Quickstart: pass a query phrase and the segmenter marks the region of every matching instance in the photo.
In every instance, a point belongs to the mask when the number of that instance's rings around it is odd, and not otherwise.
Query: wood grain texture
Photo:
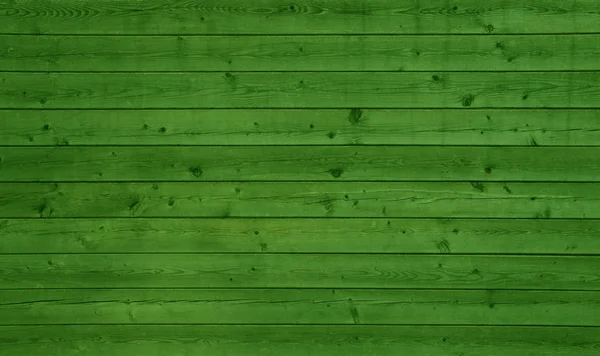
[[[600,292],[558,292],[490,290],[486,291],[392,290],[342,290],[270,289],[242,290],[228,289],[186,290],[26,290],[0,291],[0,320],[2,325],[63,324],[336,324],[375,324],[400,325],[404,324],[501,325],[563,325],[600,326]]]
[[[292,3],[282,0],[263,0],[250,4],[243,0],[230,0],[225,3],[215,0],[153,0],[141,2],[105,1],[84,0],[73,3],[66,1],[43,3],[32,0],[3,0],[0,4],[0,20],[2,33],[35,34],[257,34],[310,34],[333,33],[341,34],[384,33],[414,34],[437,33],[451,34],[456,33],[490,34],[505,33],[537,33],[600,32],[600,14],[595,0],[567,0],[560,3],[550,0],[535,0],[525,4],[519,0],[490,1],[484,6],[477,0],[464,0],[459,3],[432,0],[410,1],[363,0],[350,3],[340,0],[304,0]]]
[[[352,254],[154,254],[114,254],[62,255],[44,254],[40,255],[4,255],[0,261],[0,284],[3,289],[86,288],[326,288],[373,288],[392,289],[397,288],[476,289],[600,290],[600,258],[589,256],[507,256],[481,255],[405,255],[373,254],[357,256]]]
[[[600,148],[582,147],[461,147],[427,146],[406,147],[396,146],[361,147],[299,146],[275,147],[255,146],[214,146],[208,147],[38,147],[3,148],[0,154],[0,181],[238,181],[408,181],[431,180],[458,181],[472,180],[491,181],[600,181]]]
[[[2,72],[0,76],[0,109],[23,108],[205,108],[484,108],[488,107],[541,108],[600,108],[597,98],[600,94],[600,72],[505,72],[501,73],[461,72],[412,72],[369,73],[365,72],[233,72],[217,73],[36,73]]]
[[[335,356],[366,355],[396,356],[401,353],[429,356],[483,355],[496,356],[532,356],[596,356],[600,347],[597,336],[600,328],[552,327],[502,327],[464,326],[460,327],[438,326],[262,326],[131,325],[60,326],[0,326],[0,355],[65,356],[83,355],[98,356],[109,354],[130,354],[187,356],[191,354],[235,356],[244,355],[278,356],[284,354],[294,356],[303,356],[309,354],[323,354]]]
[[[458,254],[464,253],[545,254],[600,254],[600,220],[578,220],[540,219],[535,220],[485,219],[478,220],[458,219],[347,219],[339,218],[317,219],[238,219],[234,218],[182,219],[139,219],[0,219],[0,254],[21,253],[182,253],[186,252],[209,253],[213,252],[240,253],[431,253]]]
[[[509,183],[453,182],[351,183],[306,183],[298,182],[276,183],[227,183],[190,182],[178,183],[0,183],[0,217],[30,217],[276,217],[443,217],[466,218],[600,218],[600,187],[593,183]]]
[[[12,36],[0,35],[0,42],[6,50],[0,52],[0,70],[23,71],[191,71],[418,71],[480,71],[599,70],[600,35],[482,36],[234,36],[136,36]]]
[[[199,110],[0,110],[0,144],[9,145],[257,145],[397,145],[443,145],[600,146],[600,110],[518,110],[500,109],[465,110],[459,109],[437,110],[363,110],[359,109],[341,110],[288,110],[284,109],[266,110],[262,109],[242,110]]]

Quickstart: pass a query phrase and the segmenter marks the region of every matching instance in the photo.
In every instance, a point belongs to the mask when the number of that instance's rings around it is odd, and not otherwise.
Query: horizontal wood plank
[[[189,182],[185,183],[0,183],[0,217],[247,217],[436,217],[473,218],[600,218],[600,187],[593,183],[557,183],[399,182],[395,183],[343,182],[304,183],[300,182],[272,183],[227,183]]]
[[[258,34],[385,33],[418,34],[435,33],[472,33],[477,34],[524,33],[600,32],[600,16],[595,0],[569,0],[558,3],[551,0],[537,0],[526,4],[519,0],[493,0],[484,6],[477,0],[463,0],[458,3],[432,0],[410,1],[363,0],[350,2],[339,0],[305,0],[292,3],[284,0],[264,0],[250,4],[243,0],[230,0],[225,3],[214,0],[154,0],[139,2],[81,0],[76,3],[61,1],[43,4],[33,0],[5,1],[0,2],[1,33],[39,34]]]
[[[266,110],[262,109],[244,110],[0,110],[0,144],[7,145],[244,145],[371,145],[388,144],[443,145],[600,146],[600,110],[463,110],[459,109],[437,110],[363,110],[359,109],[343,110]]]
[[[344,219],[340,218],[318,219],[238,219],[234,218],[220,219],[110,219],[0,219],[0,253],[149,253],[166,252],[183,253],[187,252],[206,253],[214,252],[235,253],[423,253],[562,254],[600,254],[600,220],[588,220],[537,219],[533,220],[487,219],[470,220],[466,219]]]
[[[89,288],[312,288],[390,288],[481,289],[600,290],[600,258],[589,256],[507,256],[481,255],[406,255],[372,254],[366,255],[340,254],[127,254],[57,255],[44,254],[40,255],[4,255],[0,260],[0,289]]]
[[[7,50],[0,57],[0,70],[21,71],[189,71],[413,71],[479,71],[600,70],[598,59],[600,35],[554,36],[550,35],[530,36],[266,36],[221,36],[136,36],[113,37],[109,36],[0,36],[0,41]]]
[[[401,324],[504,325],[563,325],[600,326],[600,292],[566,292],[512,291],[490,290],[486,291],[392,290],[308,290],[288,289],[246,290],[188,290],[26,290],[0,291],[0,323],[4,325],[65,324],[380,324],[397,325]]]
[[[483,355],[494,356],[596,356],[599,348],[598,339],[599,328],[558,327],[438,326],[287,326],[141,325],[101,325],[89,326],[73,325],[63,326],[54,325],[50,326],[0,326],[0,355],[62,356],[70,355],[102,356],[107,354],[160,356],[217,355],[304,356],[308,354],[339,356],[360,356],[367,355],[396,356],[403,353],[427,356]]]
[[[208,147],[39,147],[3,148],[1,152],[0,181],[10,182],[17,181],[328,181],[412,181],[427,180],[462,181],[469,180],[496,181],[600,181],[600,148],[581,147],[470,147],[418,146],[409,147],[393,146],[366,147],[294,146],[279,147],[261,146],[214,146]]]
[[[283,72],[139,73],[48,73],[6,72],[0,73],[0,109],[61,108],[170,108],[415,108],[484,108],[488,107],[541,108],[600,108],[597,98],[600,94],[600,72],[498,72],[494,73],[468,72],[376,72]]]

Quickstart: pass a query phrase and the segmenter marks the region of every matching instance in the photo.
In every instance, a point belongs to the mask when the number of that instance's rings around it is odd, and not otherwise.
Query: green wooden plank
[[[458,182],[336,183],[332,182],[314,183],[291,182],[281,183],[229,183],[190,182],[178,183],[0,183],[0,217],[264,217],[268,216],[287,217],[388,217],[523,218],[600,218],[600,185],[591,183],[504,183]]]
[[[38,255],[4,255],[0,261],[0,289],[89,288],[330,288],[392,288],[481,289],[600,290],[600,257],[579,256],[431,255],[355,254],[90,254],[84,255],[72,254],[64,255],[42,254]]]
[[[378,324],[527,325],[563,325],[600,326],[600,292],[483,291],[391,290],[272,290],[237,290],[233,289],[217,290],[188,290],[24,290],[0,291],[0,320],[2,325],[65,324],[308,324]]]
[[[308,145],[389,144],[446,145],[527,145],[552,146],[561,145],[600,146],[600,110],[463,110],[459,109],[437,110],[288,110],[284,109],[274,110],[199,110],[0,110],[0,144],[9,145],[241,145]]]
[[[303,356],[311,354],[338,356],[360,356],[369,355],[396,356],[400,354],[431,356],[467,356],[478,355],[501,356],[597,356],[599,347],[598,336],[600,328],[552,327],[498,327],[464,326],[460,327],[440,326],[258,326],[139,325],[54,326],[10,326],[0,327],[0,355],[62,356],[69,355],[101,356],[106,354],[163,356],[214,355],[232,356],[247,355],[278,356],[282,355]]]
[[[230,0],[225,3],[214,0],[153,0],[138,2],[80,0],[75,3],[64,1],[41,3],[34,0],[0,1],[0,29],[3,33],[46,34],[255,34],[386,33],[418,34],[429,33],[474,33],[478,34],[521,33],[600,32],[600,14],[595,0],[569,0],[558,3],[551,0],[536,0],[525,4],[520,0],[491,0],[484,6],[477,0],[464,0],[459,3],[431,0],[411,1],[362,0],[351,2],[340,0],[307,0],[292,3],[282,0],[260,0],[250,4],[243,0]]]
[[[0,74],[0,108],[286,108],[452,108],[503,107],[536,108],[587,108],[600,107],[597,98],[600,94],[600,72],[502,72],[490,73],[440,72],[436,73],[414,72],[325,72],[290,72],[132,73],[48,73],[4,72]]]
[[[408,181],[431,180],[458,181],[472,180],[495,181],[600,181],[600,148],[582,147],[471,147],[415,146],[342,147],[318,146],[308,148],[303,146],[274,147],[270,146],[213,146],[206,147],[35,147],[3,148],[0,166],[0,181],[229,181],[325,181],[329,180],[372,181]]]
[[[486,219],[471,220],[459,219],[440,220],[422,219],[346,219],[340,218],[318,219],[270,219],[266,218],[252,219],[144,219],[8,219],[0,220],[0,253],[122,253],[189,252],[208,253],[212,252],[265,253],[443,253],[568,254],[600,254],[600,220],[575,220],[541,219],[534,220]]]
[[[524,36],[267,36],[239,37],[223,36],[126,36],[122,37],[102,36],[39,36],[5,35],[0,37],[0,41],[7,50],[0,58],[0,70],[27,71],[205,71],[379,71],[411,71],[415,70],[438,71],[475,71],[506,70],[510,71],[561,70],[599,70],[600,66],[598,62],[600,35],[590,35],[558,36],[554,35]]]

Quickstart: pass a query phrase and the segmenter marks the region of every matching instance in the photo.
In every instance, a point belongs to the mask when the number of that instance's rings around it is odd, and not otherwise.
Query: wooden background
[[[600,6],[596,0],[454,0],[255,0],[128,0],[0,0],[0,355],[61,356],[319,355],[528,356],[591,356],[600,354]]]

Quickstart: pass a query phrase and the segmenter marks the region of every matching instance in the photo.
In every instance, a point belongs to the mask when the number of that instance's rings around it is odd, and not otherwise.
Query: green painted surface
[[[600,10],[596,0],[506,0],[453,2],[430,0],[304,0],[292,3],[279,0],[74,1],[0,0],[0,355],[63,356],[317,355],[532,356],[597,356],[600,352]]]
[[[375,72],[184,72],[172,73],[152,72],[118,73],[0,72],[0,109],[65,108],[73,109],[154,108],[365,108],[597,108],[600,95],[600,72]]]
[[[600,146],[600,110],[558,110],[538,109],[534,110],[490,109],[473,110],[451,109],[440,110],[424,109],[380,109],[306,110],[302,109],[186,110],[0,110],[0,141],[15,146],[98,145],[142,145],[146,146],[169,145],[412,145],[446,145],[585,146]]]

